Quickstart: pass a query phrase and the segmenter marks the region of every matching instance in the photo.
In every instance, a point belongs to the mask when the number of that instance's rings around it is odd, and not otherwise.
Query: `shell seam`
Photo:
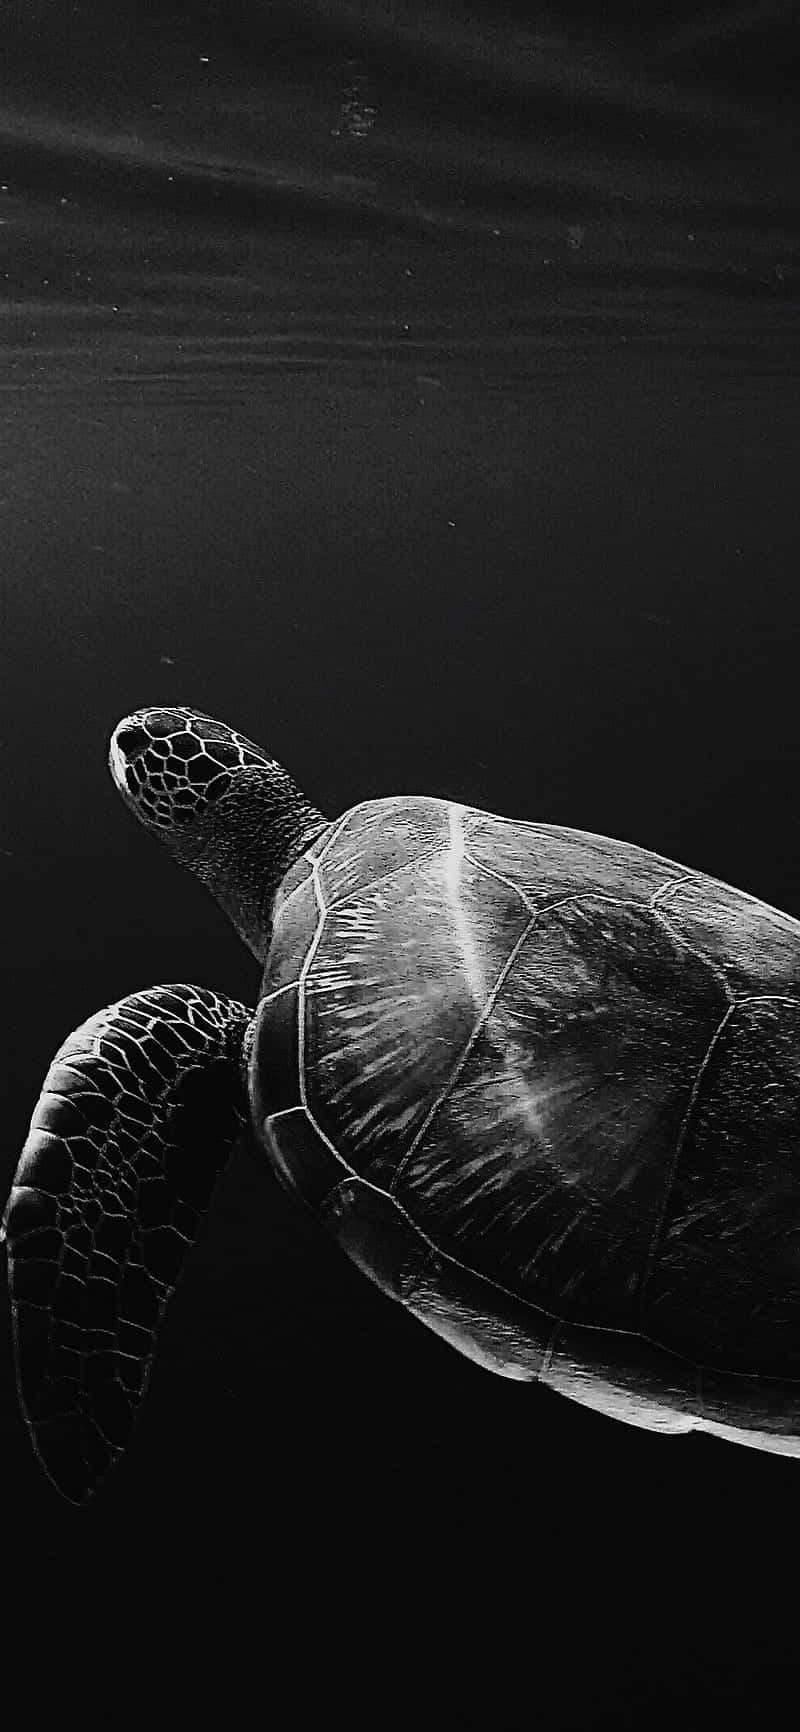
[[[713,1034],[698,1069],[683,1118],[669,1172],[662,1202],[653,1233],[640,1288],[640,1318],[643,1311],[645,1297],[670,1197],[672,1193],[691,1118],[702,1084],[713,1054],[724,1031],[739,1006],[735,1001],[730,1003],[726,1012]]]
[[[523,932],[513,946],[459,1057],[448,1079],[429,1109],[419,1129],[401,1159],[393,1178],[389,1194],[395,1196],[395,1189],[412,1154],[457,1081],[479,1034],[489,1017],[516,957],[537,923],[543,916],[559,908],[582,900],[582,894],[567,897],[534,910]],[[599,897],[595,899],[625,905],[621,898]]]
[[[432,1103],[419,1128],[402,1158],[393,1176],[390,1191],[392,1196],[407,1164],[419,1143],[455,1085],[484,1026],[490,1015],[500,991],[517,956],[533,928],[537,917],[533,915],[512,948],[482,1009],[454,1068],[442,1089]]]
[[[668,915],[662,909],[651,905],[651,911],[655,920],[665,929],[676,943],[687,953],[705,965],[721,986],[730,1007],[734,1005],[737,1001],[724,970],[706,951],[690,942],[673,924]]]
[[[516,894],[519,899],[531,915],[536,915],[539,911],[522,890],[509,879],[484,863],[474,858],[465,846],[464,858],[479,872],[484,874],[501,883]]]
[[[576,1323],[561,1318],[524,1296],[514,1292],[481,1271],[463,1262],[440,1246],[422,1229],[395,1196],[358,1174],[353,1174],[353,1182],[390,1201],[420,1240],[438,1257],[467,1275],[473,1276],[514,1303],[553,1321],[555,1326],[549,1338],[548,1350],[554,1346],[559,1331],[567,1330],[640,1339],[653,1346],[670,1358],[697,1369],[716,1372],[723,1376],[750,1378],[760,1383],[774,1381],[783,1385],[800,1386],[800,1378],[784,1378],[766,1379],[758,1371],[731,1371],[726,1367],[696,1361],[661,1342],[640,1329],[626,1329],[608,1325]],[[324,1212],[326,1216],[343,1186],[339,1185],[327,1201]],[[411,1294],[418,1289],[416,1282]]]
[[[671,878],[661,885],[653,894],[649,901],[649,906],[653,911],[660,898],[668,896],[685,884],[696,880],[701,875],[696,872],[689,872],[678,878]]]
[[[369,892],[377,886],[412,868],[416,868],[426,861],[446,852],[446,842],[440,841],[421,853],[379,875],[345,894],[332,900],[328,906],[328,912],[335,912],[356,898]]]

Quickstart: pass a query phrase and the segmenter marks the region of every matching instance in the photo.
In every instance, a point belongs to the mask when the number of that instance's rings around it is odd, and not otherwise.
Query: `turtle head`
[[[263,961],[270,941],[274,897],[283,877],[327,820],[307,801],[284,769],[253,742],[224,724],[186,707],[154,707],[136,711],[118,723],[109,742],[109,768],[117,789],[141,823],[211,890],[248,946]]]

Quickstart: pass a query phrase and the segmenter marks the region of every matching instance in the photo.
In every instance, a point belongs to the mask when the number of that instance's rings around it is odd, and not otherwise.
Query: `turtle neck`
[[[203,808],[187,831],[176,831],[163,838],[167,847],[212,893],[243,940],[258,959],[264,962],[271,939],[273,903],[282,879],[328,822],[300,791],[280,765],[272,763],[268,766],[239,769],[232,775],[229,789],[212,804]]]

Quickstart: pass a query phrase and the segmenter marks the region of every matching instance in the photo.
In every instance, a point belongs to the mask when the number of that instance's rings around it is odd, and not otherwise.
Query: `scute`
[[[353,809],[335,827],[319,862],[319,881],[325,908],[332,908],[355,890],[361,891],[407,866],[416,867],[425,854],[447,848],[453,809],[448,802],[432,798],[374,800]]]
[[[396,870],[389,881],[375,879],[328,909],[305,985],[305,1063],[308,1097],[321,1128],[357,1171],[394,1169],[399,1149],[407,1149],[452,1081],[454,1063],[465,1050],[531,917],[520,901],[501,882],[483,877],[468,861],[461,864],[457,895],[451,882],[451,859],[444,847]],[[464,919],[464,899],[468,892],[475,917],[469,926]]]
[[[783,993],[800,997],[800,948],[797,922],[784,914],[724,884],[697,874],[669,887],[659,899],[659,916],[698,951],[722,969],[729,989],[734,995]]]
[[[594,834],[529,823],[520,823],[469,810],[464,818],[464,843],[469,856],[488,871],[503,875],[535,909],[554,897],[573,893],[580,888],[601,890],[607,895],[646,903],[667,884],[685,878],[687,870],[676,862],[637,847]]]
[[[303,1086],[309,1124],[329,1164],[314,1199],[338,1218],[337,1234],[357,1261],[376,1257],[381,1234],[366,1223],[389,1205],[468,1283],[484,1282],[528,1315],[550,1319],[549,1366],[559,1379],[557,1340],[605,1390],[639,1354],[652,1369],[639,1424],[663,1401],[677,1415],[702,1411],[700,1366],[719,1378],[763,1376],[790,1389],[800,1368],[786,1320],[796,1303],[796,1201],[787,1206],[796,1107],[786,1107],[787,1142],[771,1161],[769,1129],[761,1147],[769,1182],[748,1157],[749,1128],[761,1113],[760,1094],[789,1102],[788,1075],[800,1042],[800,1000],[791,996],[800,965],[800,927],[751,898],[645,851],[583,833],[515,823],[437,801],[390,800],[358,806],[333,828],[315,864],[317,921],[302,973]],[[725,1196],[707,1195],[707,1225],[700,1227],[691,1164],[715,1174]],[[744,1002],[768,993],[778,978],[788,1000],[781,1024]],[[725,1227],[741,1209],[742,1249],[725,1265]],[[763,1277],[750,1328],[739,1337],[748,1279],[758,1282]],[[346,1218],[356,1198],[343,1190],[361,1175],[360,1224]],[[311,1183],[315,1144],[303,1142],[304,1189]],[[472,1303],[459,1288],[450,1310],[466,1317]],[[426,1322],[436,1328],[431,1269]],[[705,1280],[694,1281],[692,1257],[704,1264]]]
[[[422,1139],[398,1166],[392,1189],[412,1216],[424,1220],[439,1244],[558,1318],[610,1328],[639,1329],[642,1278],[670,1179],[675,1150],[696,1073],[726,1006],[716,976],[666,936],[649,912],[588,897],[543,910],[532,926],[463,1068]]]
[[[688,1352],[701,1332],[711,1364],[727,1364],[737,1371],[800,1377],[800,1342],[795,1324],[800,1303],[800,1268],[797,1203],[800,1109],[800,1003],[766,997],[744,1001],[733,1008],[707,1056],[679,1148],[649,1273],[644,1314],[648,1331]]]

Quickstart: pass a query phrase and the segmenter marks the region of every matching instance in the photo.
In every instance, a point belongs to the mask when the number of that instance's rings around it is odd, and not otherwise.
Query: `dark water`
[[[795,9],[788,5],[650,7],[443,3],[101,5],[37,1],[6,16],[0,114],[2,661],[2,871],[5,889],[4,1185],[9,1183],[44,1069],[63,1035],[95,1008],[156,980],[195,980],[252,1001],[258,976],[221,914],[130,822],[104,770],[107,734],[124,711],[150,702],[187,703],[221,716],[269,746],[326,812],[382,792],[423,792],[632,839],[730,880],[800,915],[797,768],[798,188]],[[231,1595],[257,1647],[281,1619],[310,1635],[374,1620],[409,1668],[443,1651],[453,1685],[496,1640],[499,1702],[516,1679],[568,1678],[597,1632],[622,1724],[648,1724],[649,1688],[729,1690],[731,1633],[742,1630],[739,1664],[755,1665],[777,1609],[785,1512],[797,1503],[796,1464],[699,1437],[661,1440],[473,1368],[374,1292],[268,1178],[237,1158],[225,1176],[167,1322],[150,1397],[126,1463],[88,1514],[65,1509],[39,1473],[17,1415],[6,1323],[1,1408],[11,1562],[63,1602],[78,1581],[140,1584],[161,1608],[174,1582],[218,1606]]]

